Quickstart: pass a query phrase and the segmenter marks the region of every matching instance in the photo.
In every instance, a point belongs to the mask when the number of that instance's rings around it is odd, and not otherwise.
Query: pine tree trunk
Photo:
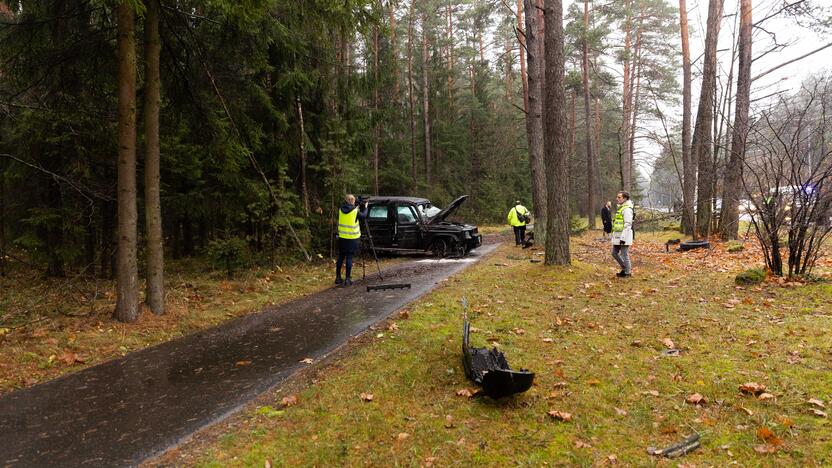
[[[570,113],[568,118],[567,150],[567,158],[570,163],[577,160],[576,138],[577,128],[577,91],[573,89],[569,96],[570,98],[569,109]],[[577,184],[572,176],[579,170],[570,167],[570,177],[567,183],[570,195],[576,195],[576,199],[581,200],[576,189]],[[580,202],[577,208],[580,215],[584,208]]]
[[[414,110],[415,106],[414,97],[413,74],[413,69],[412,65],[413,59],[413,49],[412,45],[413,39],[413,27],[415,10],[414,7],[416,0],[412,0],[408,21],[407,56],[408,89],[409,111],[409,115],[411,139],[411,176],[412,190],[415,191],[418,185],[417,176],[416,140],[415,131],[415,119]]]
[[[374,77],[373,88],[373,110],[372,114],[373,154],[374,195],[379,195],[379,147],[380,141],[379,118],[378,114],[379,108],[379,33],[378,26],[373,26],[373,73]]]
[[[603,205],[603,196],[604,192],[601,164],[601,132],[602,128],[601,105],[601,99],[597,96],[595,99],[594,145],[595,151],[595,157],[594,161],[596,169],[595,187],[596,189],[596,199],[599,205]]]
[[[545,51],[546,55],[545,78],[545,107],[547,111],[545,121],[545,152],[547,183],[547,232],[545,248],[545,265],[570,265],[569,232],[569,197],[568,182],[569,176],[568,155],[566,154],[564,129],[566,124],[565,105],[566,100],[564,81],[565,66],[563,20],[563,6],[561,0],[545,0]]]
[[[394,87],[393,91],[394,107],[397,109],[400,101],[400,79],[398,69],[398,65],[399,59],[397,45],[395,6],[391,1],[388,5],[389,11],[391,51],[392,57],[391,56],[392,73],[394,80]]]
[[[627,159],[629,156],[630,133],[631,97],[631,55],[632,16],[630,11],[631,1],[626,0],[625,4],[626,16],[624,24],[623,76],[622,93],[622,123],[619,137],[620,141],[619,145],[621,150],[619,154],[620,178],[620,185],[622,190],[628,190],[631,177],[631,168]]]
[[[696,121],[693,134],[692,145],[692,157],[697,161],[699,174],[698,179],[696,213],[696,228],[693,237],[697,239],[703,234],[708,232],[711,215],[712,191],[713,175],[711,171],[712,167],[712,136],[713,112],[716,78],[716,51],[723,7],[723,0],[710,0],[705,43],[705,50],[703,62],[703,77]]]
[[[512,70],[513,72],[512,53],[512,42],[508,35],[505,39],[504,57],[505,63],[505,77],[504,81],[505,85],[505,97],[507,101],[510,101],[512,96],[513,81]]]
[[[432,182],[431,174],[432,170],[431,139],[431,126],[429,108],[429,98],[430,94],[428,70],[429,70],[429,56],[427,22],[427,15],[425,14],[422,19],[422,112],[424,131],[424,154],[425,182],[429,187]]]
[[[588,225],[591,230],[596,228],[596,223],[595,212],[597,204],[596,195],[596,171],[595,156],[592,141],[592,126],[590,102],[591,98],[591,94],[589,80],[589,48],[588,44],[589,18],[589,0],[584,0],[584,34],[582,40],[582,73],[583,95],[585,118],[585,142],[587,178],[587,199],[586,211],[588,218]]]
[[[529,96],[527,72],[525,53],[527,46],[527,33],[523,31],[524,27],[523,16],[523,4],[524,0],[517,0],[517,8],[516,12],[517,24],[517,29],[521,31],[519,38],[520,48],[519,55],[522,89],[523,95],[524,109],[528,115],[529,109]],[[536,14],[533,10],[531,14]]]
[[[6,277],[6,209],[5,184],[5,176],[4,171],[0,171],[0,277]]]
[[[547,208],[546,178],[545,169],[543,120],[542,113],[544,96],[543,91],[543,81],[545,68],[544,45],[544,35],[543,12],[535,5],[541,0],[524,0],[526,33],[526,51],[528,59],[528,111],[526,123],[532,184],[532,191],[537,241],[542,243],[545,239],[545,215]]]
[[[146,304],[155,315],[163,314],[165,310],[164,297],[164,262],[160,191],[160,128],[159,119],[161,98],[160,69],[160,46],[159,25],[160,3],[156,0],[148,0],[147,5],[146,23],[145,27],[146,37],[145,51],[146,55],[146,81],[144,114],[145,122],[145,215],[147,234],[147,259]]]
[[[116,307],[114,313],[116,319],[123,322],[134,322],[139,316],[139,301],[137,259],[137,211],[136,188],[136,61],[135,38],[135,14],[130,2],[124,0],[117,6],[118,62],[118,242],[116,265]]]
[[[739,58],[734,123],[732,132],[731,153],[726,169],[722,207],[721,237],[723,240],[736,239],[738,234],[739,216],[738,209],[739,201],[742,197],[743,186],[742,182],[746,140],[749,126],[749,120],[752,50],[752,0],[740,0],[740,7]]]
[[[310,213],[310,204],[307,179],[307,164],[306,138],[304,118],[303,107],[300,99],[297,95],[295,98],[299,125],[299,141],[300,163],[301,195],[304,212],[304,216],[308,218]]]
[[[640,82],[642,67],[641,56],[642,20],[640,19],[639,25],[636,36],[635,52],[635,56],[631,72],[631,78],[632,80],[630,92],[631,101],[630,110],[629,137],[629,141],[627,146],[629,153],[627,156],[627,165],[629,172],[629,176],[625,181],[625,186],[624,190],[630,192],[633,190],[633,175],[636,170],[635,165],[634,156],[636,125],[639,108],[640,86]]]
[[[453,104],[454,106],[453,89],[454,63],[453,18],[453,14],[451,1],[449,0],[446,9],[448,30],[447,34],[448,46],[447,82],[448,103],[449,115],[453,116]]]
[[[697,179],[696,165],[691,156],[691,67],[686,0],[679,0],[681,41],[682,47],[683,79],[682,136],[683,191],[683,203],[682,224],[683,232],[689,235],[693,234],[694,218],[694,204]]]

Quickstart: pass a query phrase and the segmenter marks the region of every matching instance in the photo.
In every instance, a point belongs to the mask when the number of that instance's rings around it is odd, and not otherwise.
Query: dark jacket
[[[604,206],[601,211],[601,217],[604,229],[604,232],[609,233],[612,231],[612,222],[611,209],[606,206]]]
[[[340,253],[354,253],[358,251],[360,244],[360,239],[345,239],[338,237],[338,248]],[[359,205],[359,210],[357,215],[357,219],[362,233],[364,233],[366,229],[366,223],[364,223],[367,213],[366,205],[363,210]],[[340,209],[345,215],[355,209],[355,206],[344,202]]]

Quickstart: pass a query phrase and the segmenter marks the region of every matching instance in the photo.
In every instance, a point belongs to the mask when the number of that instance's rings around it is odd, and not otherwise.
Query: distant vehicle
[[[362,238],[367,246],[371,244],[378,252],[405,253],[431,253],[441,258],[449,256],[463,256],[483,243],[476,225],[446,221],[450,215],[468,198],[466,194],[454,200],[444,209],[440,209],[424,198],[400,196],[373,196],[368,198],[368,214],[366,220],[366,226],[362,226]],[[370,236],[367,235],[366,228],[368,226]]]

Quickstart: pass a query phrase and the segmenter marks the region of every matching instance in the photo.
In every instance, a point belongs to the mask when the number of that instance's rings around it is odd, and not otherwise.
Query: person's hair
[[[611,205],[611,201],[607,200],[609,201],[606,201],[605,206],[610,205]]]
[[[630,193],[625,191],[619,191],[618,194],[622,195],[626,200],[630,200]]]
[[[352,194],[346,194],[344,198],[345,202],[352,204],[356,203],[355,202],[355,196]]]
[[[515,205],[520,205],[521,203],[521,201],[520,200],[516,200],[515,203]]]

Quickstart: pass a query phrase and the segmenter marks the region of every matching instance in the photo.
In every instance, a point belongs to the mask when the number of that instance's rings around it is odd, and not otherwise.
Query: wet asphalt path
[[[470,265],[497,247],[493,244],[482,246],[463,259],[436,260],[420,258],[385,270],[383,280],[373,277],[345,289],[335,288],[229,322],[220,326],[133,353],[121,358],[39,385],[0,397],[0,466],[117,466],[134,465],[171,447],[201,428],[221,419],[307,365],[299,362],[305,358],[320,359],[368,327],[432,289],[440,281]],[[367,292],[366,284],[410,283],[412,288]]]

